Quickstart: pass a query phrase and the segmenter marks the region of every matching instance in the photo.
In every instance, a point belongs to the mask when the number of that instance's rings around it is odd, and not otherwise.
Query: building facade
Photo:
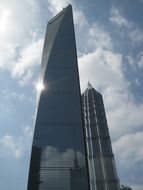
[[[77,56],[76,49],[72,10],[71,4],[65,8],[55,17],[49,22],[47,27],[43,52],[41,68],[41,81],[45,87],[39,94],[39,98],[37,104],[37,109],[32,149],[30,166],[28,184],[28,190],[89,190],[88,169],[86,147],[85,141],[82,115],[81,96],[79,82],[79,78],[77,62]]]
[[[83,114],[84,116],[84,123],[86,134],[86,141],[88,156],[89,173],[90,177],[90,182],[91,190],[119,190],[119,181],[117,175],[115,164],[114,157],[112,150],[110,138],[107,123],[104,106],[102,97],[100,93],[98,92],[93,88],[92,87],[90,83],[89,82],[88,87],[82,95]]]

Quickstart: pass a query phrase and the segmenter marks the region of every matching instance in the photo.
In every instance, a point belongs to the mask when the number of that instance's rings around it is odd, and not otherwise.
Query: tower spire
[[[89,80],[87,85],[89,90],[89,88],[92,88],[92,86]]]

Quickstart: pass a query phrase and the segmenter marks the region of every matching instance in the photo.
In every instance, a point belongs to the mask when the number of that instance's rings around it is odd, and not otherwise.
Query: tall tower
[[[119,190],[119,182],[116,171],[114,157],[112,150],[110,138],[107,123],[104,107],[103,100],[101,94],[98,92],[93,88],[92,87],[90,83],[88,83],[88,87],[82,95],[83,112],[84,116],[84,123],[86,134],[86,142],[88,155],[88,159],[90,182],[91,190]]]
[[[89,185],[86,155],[86,149],[82,116],[81,97],[80,93],[79,78],[77,62],[77,55],[76,50],[74,29],[72,11],[71,5],[69,5],[60,12],[59,14],[49,21],[46,32],[41,68],[41,80],[45,88],[39,93],[39,100],[37,104],[37,111],[35,125],[35,129],[33,141],[30,166],[28,184],[28,190],[89,190]]]

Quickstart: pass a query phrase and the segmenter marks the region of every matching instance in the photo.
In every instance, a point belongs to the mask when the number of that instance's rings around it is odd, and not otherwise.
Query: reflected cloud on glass
[[[50,146],[45,147],[47,148],[42,149],[41,157],[40,172],[40,182],[39,189],[43,189],[44,187],[54,189],[52,190],[60,189],[65,190],[69,190],[74,188],[75,190],[81,188],[79,189],[84,189],[87,187],[85,183],[86,172],[85,171],[85,163],[84,156],[81,152],[77,151],[75,151],[72,149],[68,149],[64,152],[60,152],[56,147]]]

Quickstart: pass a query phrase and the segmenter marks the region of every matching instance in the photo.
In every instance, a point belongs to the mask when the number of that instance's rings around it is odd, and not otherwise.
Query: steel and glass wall
[[[29,174],[28,186],[28,190],[89,190],[85,145],[82,118],[82,112],[80,98],[80,92],[78,71],[76,50],[72,11],[72,7],[70,5],[61,12],[48,23],[45,39],[41,69],[41,81],[43,82],[44,88],[40,93],[37,105],[37,110],[32,150]]]
[[[83,111],[84,117],[84,123],[86,134],[86,142],[88,153],[88,160],[90,176],[90,182],[91,190],[119,190],[119,182],[116,171],[114,157],[112,150],[110,138],[107,124],[103,101],[101,94],[97,92],[94,88],[92,88],[91,84],[88,84],[88,88],[85,91],[82,96]]]

